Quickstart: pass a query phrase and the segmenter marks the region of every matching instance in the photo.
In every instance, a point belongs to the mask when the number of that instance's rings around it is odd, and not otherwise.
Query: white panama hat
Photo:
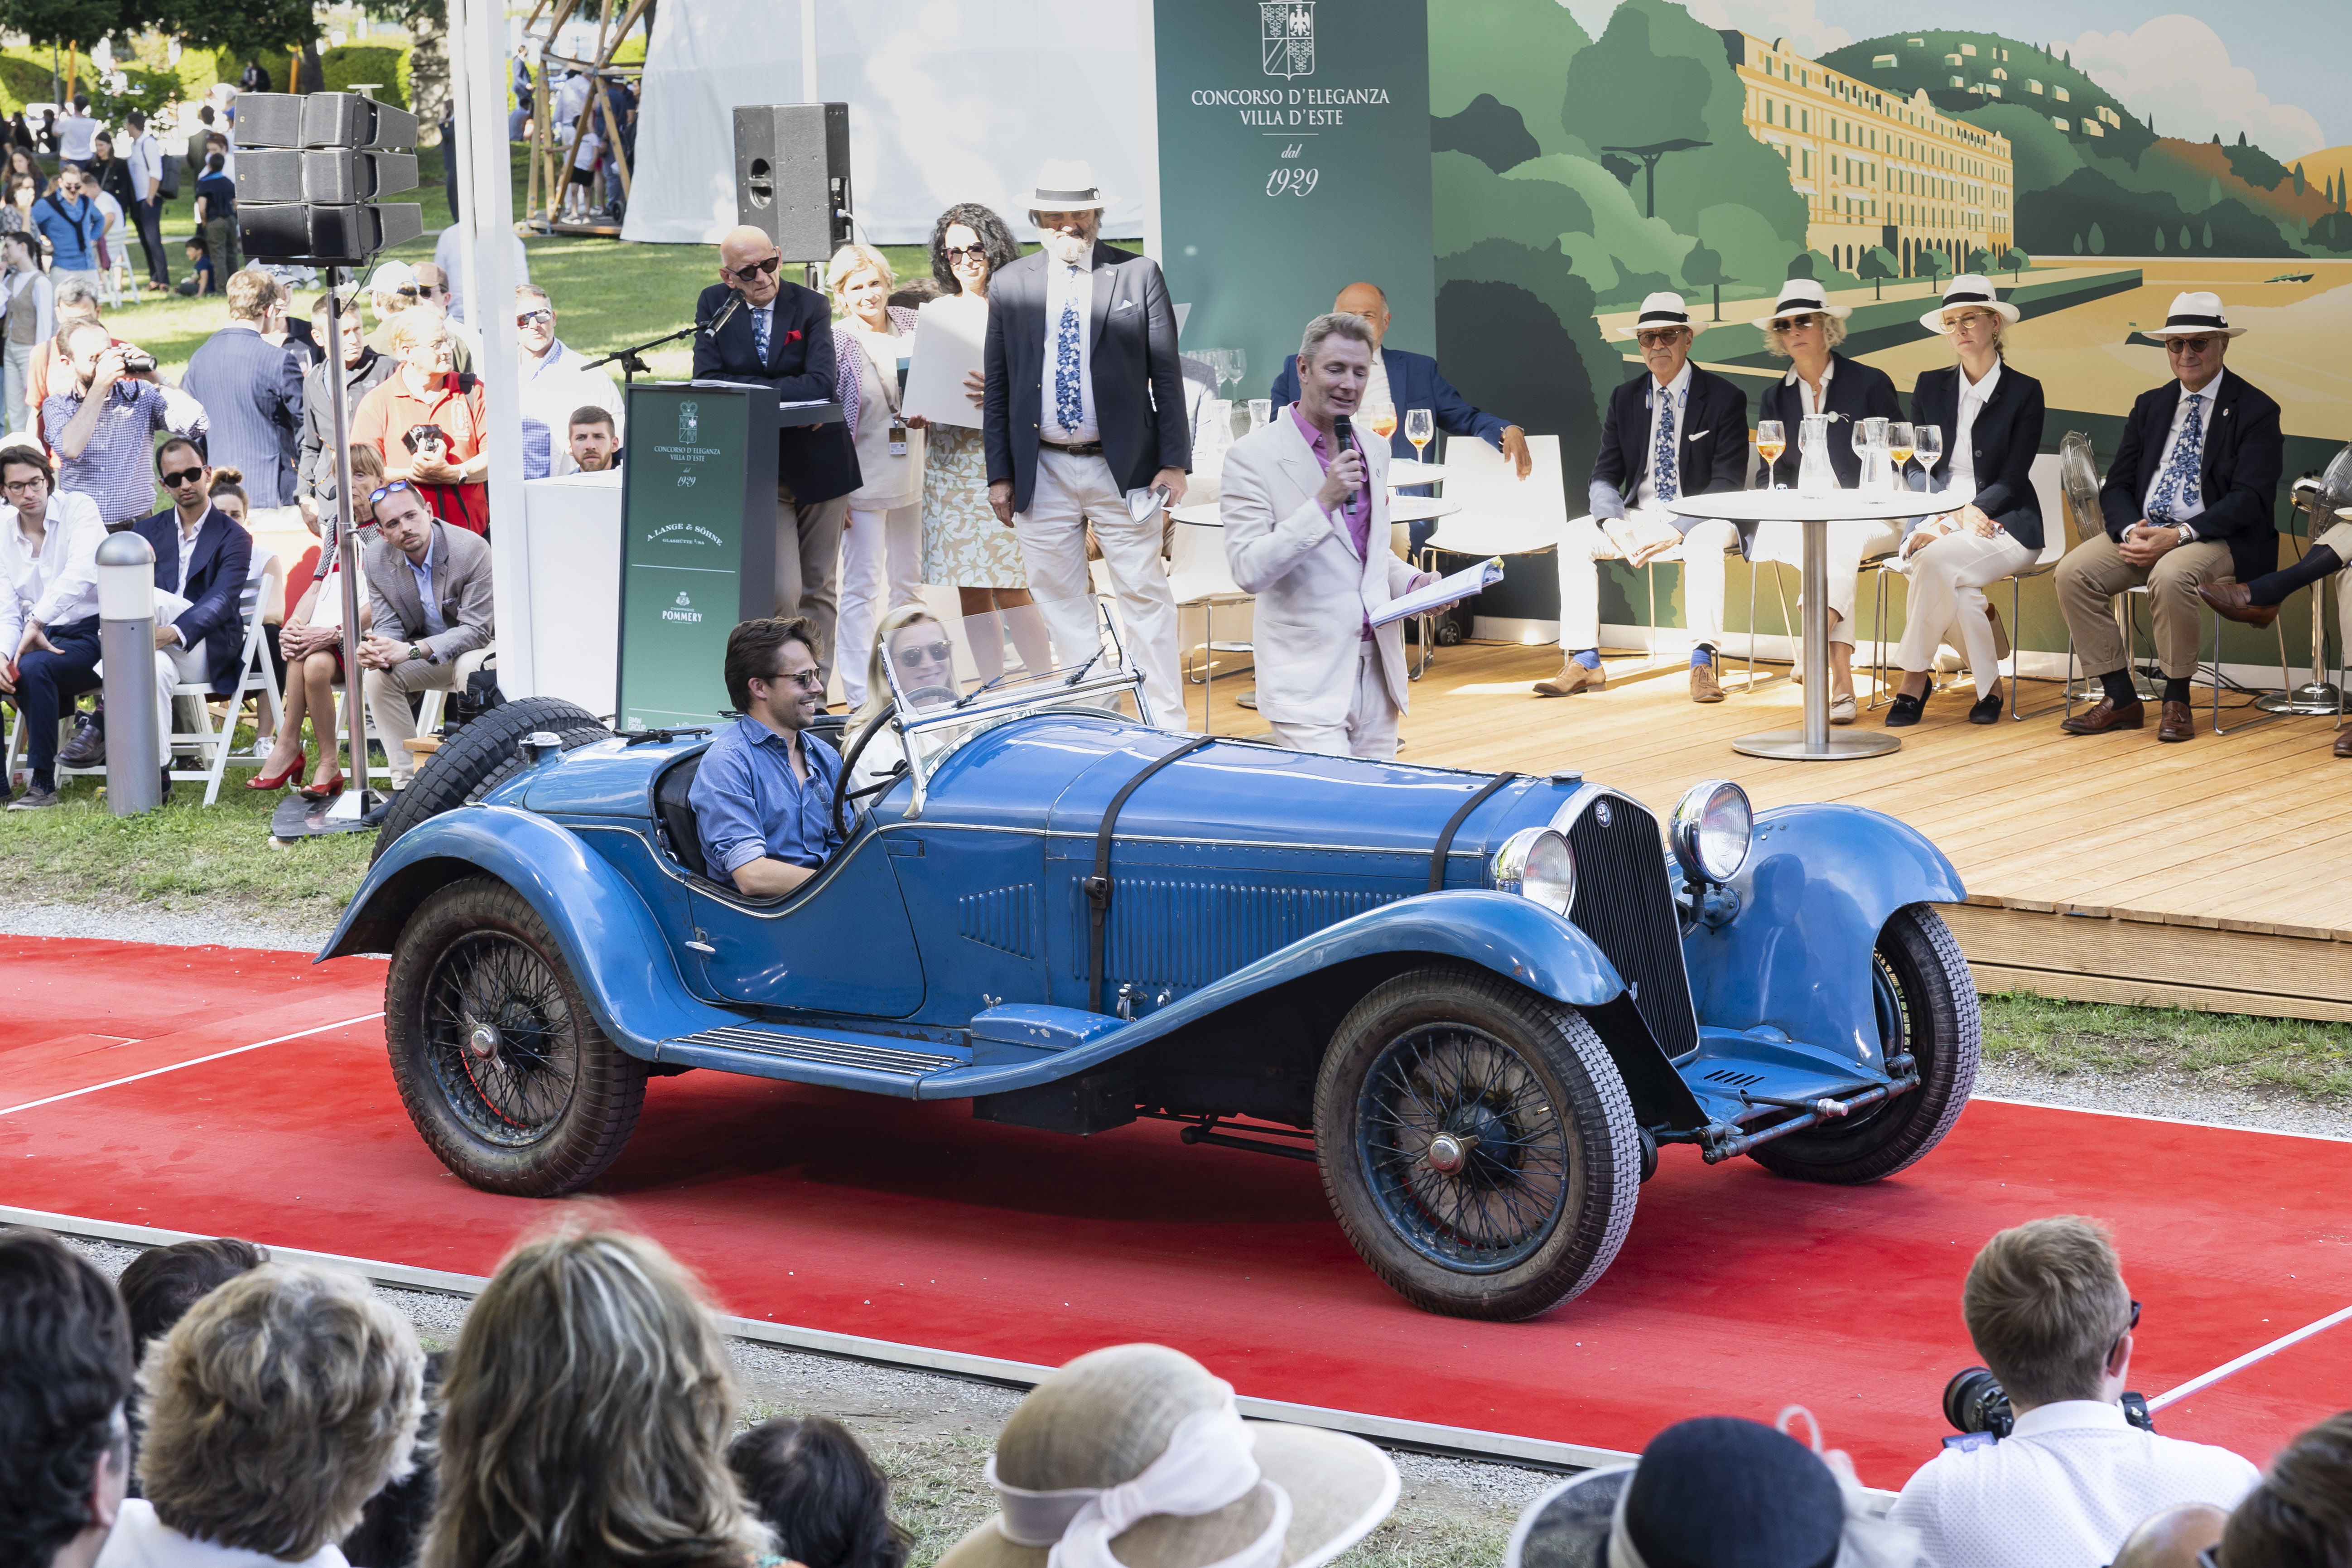
[[[1689,327],[1694,336],[1705,331],[1708,323],[1691,319],[1683,297],[1670,291],[1650,293],[1643,302],[1637,320],[1633,323],[1616,329],[1619,336],[1629,339],[1637,337],[1641,331],[1666,327]]]
[[[2193,291],[2178,294],[2172,302],[2164,326],[2140,329],[2144,335],[2159,338],[2199,335],[2220,332],[2232,339],[2244,334],[2247,329],[2228,324],[2219,295],[2210,292]]]
[[[1795,313],[1825,313],[1841,320],[1851,317],[1853,307],[1829,305],[1820,282],[1811,279],[1792,277],[1780,289],[1778,300],[1769,315],[1754,319],[1753,324],[1760,330],[1769,331],[1771,320]]]
[[[1101,210],[1107,206],[1092,174],[1089,163],[1081,159],[1046,162],[1040,170],[1027,205],[1028,210],[1041,212]]]
[[[1989,281],[1980,275],[1964,274],[1954,278],[1945,289],[1941,303],[1920,317],[1920,324],[1930,331],[1942,334],[1949,331],[1943,320],[1945,311],[1960,306],[1981,305],[1997,312],[2009,323],[2015,324],[2021,318],[2021,311],[2014,305],[2000,300]]]

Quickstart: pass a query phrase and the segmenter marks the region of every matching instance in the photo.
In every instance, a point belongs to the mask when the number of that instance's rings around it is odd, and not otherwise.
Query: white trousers
[[[854,711],[866,700],[866,679],[877,624],[888,611],[921,601],[921,507],[919,501],[887,510],[851,508],[841,539],[837,668],[845,696]]]
[[[1930,670],[1939,644],[1949,643],[1964,650],[1979,697],[1989,696],[2000,673],[1983,587],[2022,571],[2038,554],[2003,531],[1987,540],[1962,530],[1925,545],[1902,564],[1909,582],[1905,609],[1906,628],[1895,653],[1895,661],[1906,673]]]
[[[173,689],[176,684],[206,680],[209,677],[205,643],[200,642],[193,648],[174,647],[154,650],[156,726],[160,753],[167,769],[171,764],[173,724]],[[170,591],[158,589],[155,594],[157,626],[168,626],[189,608],[190,601]],[[101,658],[92,670],[103,681],[105,666]]]
[[[1270,722],[1274,744],[1303,752],[1392,762],[1397,752],[1400,715],[1390,694],[1374,642],[1363,641],[1360,646],[1350,706],[1344,722],[1320,725]]]
[[[1140,675],[1153,723],[1181,732],[1187,724],[1179,675],[1177,614],[1160,553],[1163,520],[1157,514],[1139,525],[1130,519],[1122,492],[1101,456],[1076,456],[1046,447],[1040,449],[1031,508],[1015,515],[1014,528],[1030,586],[1047,622],[1058,662],[1070,667],[1084,663],[1102,645],[1086,551],[1085,525],[1092,525],[1114,588],[1126,658]]]
[[[1589,515],[1570,521],[1563,534],[1557,563],[1560,604],[1560,648],[1571,654],[1600,647],[1598,562],[1624,558],[1594,518]],[[1727,552],[1736,547],[1738,532],[1727,520],[1705,520],[1693,525],[1679,545],[1655,559],[1679,563],[1683,567],[1685,626],[1694,646],[1717,646],[1723,633]]]
[[[1863,561],[1893,552],[1900,541],[1899,524],[1892,520],[1835,521],[1826,524],[1826,573],[1831,621],[1829,641],[1853,646],[1859,568]],[[1803,529],[1798,522],[1768,521],[1758,524],[1753,541],[1751,561],[1774,561],[1802,569]]]

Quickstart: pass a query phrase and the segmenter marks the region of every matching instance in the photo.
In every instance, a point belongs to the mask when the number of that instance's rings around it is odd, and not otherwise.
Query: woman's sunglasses
[[[961,260],[985,261],[987,258],[986,247],[981,244],[975,244],[966,247],[949,247],[942,248],[941,256],[951,266]]]
[[[1769,324],[1770,330],[1776,332],[1783,332],[1815,324],[1820,319],[1816,313],[1805,313],[1788,317],[1772,319]]]
[[[926,662],[946,662],[951,658],[952,648],[949,642],[943,640],[933,643],[904,647],[897,650],[894,656],[901,665],[912,665]]]

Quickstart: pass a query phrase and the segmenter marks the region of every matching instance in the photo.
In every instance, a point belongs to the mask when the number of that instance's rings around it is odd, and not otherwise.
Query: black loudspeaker
[[[851,238],[848,106],[844,102],[736,106],[733,120],[739,221],[768,232],[786,262],[824,262]]]

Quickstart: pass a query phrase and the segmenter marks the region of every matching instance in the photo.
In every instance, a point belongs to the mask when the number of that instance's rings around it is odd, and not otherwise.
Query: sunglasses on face
[[[773,256],[743,268],[728,271],[728,276],[747,286],[756,281],[759,277],[774,275],[781,263],[781,256]]]
[[[941,254],[950,266],[966,259],[975,262],[984,262],[987,258],[986,247],[980,243],[965,247],[948,247],[943,248]]]
[[[203,478],[203,468],[199,466],[174,472],[166,472],[161,475],[162,483],[168,489],[177,489],[184,485],[194,483]]]
[[[1684,329],[1644,331],[1637,334],[1637,342],[1642,348],[1648,349],[1671,345],[1679,341]]]
[[[2182,337],[2175,336],[2167,341],[2168,353],[2175,354],[2185,353],[2202,355],[2217,340],[2209,336]]]
[[[1774,318],[1770,322],[1770,330],[1776,332],[1784,332],[1814,325],[1820,319],[1817,313],[1804,313],[1783,318]]]
[[[766,679],[772,683],[789,684],[805,691],[821,691],[824,682],[821,670],[812,669],[797,673],[780,672]]]
[[[943,640],[933,643],[903,647],[896,652],[895,657],[901,665],[913,665],[925,662],[946,662],[950,658],[952,650],[950,643]]]
[[[551,310],[544,308],[519,313],[516,318],[516,323],[519,328],[536,324],[552,322],[553,315]]]

